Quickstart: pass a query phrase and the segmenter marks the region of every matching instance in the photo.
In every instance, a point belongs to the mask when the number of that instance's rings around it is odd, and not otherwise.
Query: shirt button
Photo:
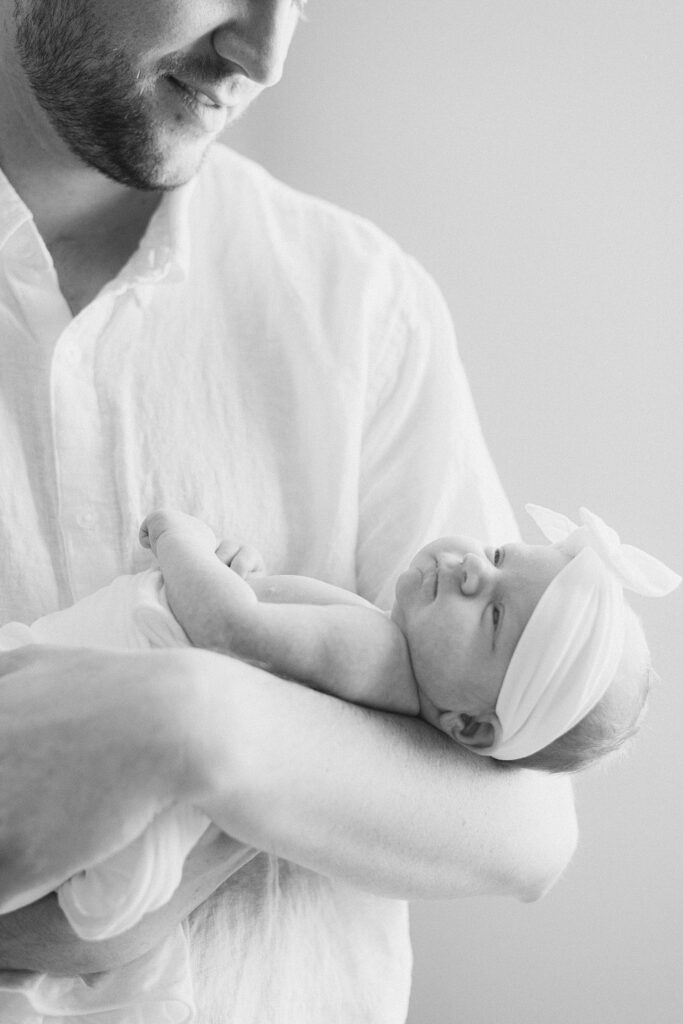
[[[71,343],[64,346],[63,355],[65,362],[72,366],[76,366],[80,361],[80,353],[78,348],[75,343]]]
[[[96,514],[90,510],[87,510],[77,514],[76,521],[79,527],[86,529],[92,528],[96,522]]]

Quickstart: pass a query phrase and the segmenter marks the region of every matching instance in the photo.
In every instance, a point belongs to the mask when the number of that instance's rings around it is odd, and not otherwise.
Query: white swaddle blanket
[[[106,1020],[106,1024],[183,1024],[193,1019],[194,1007],[187,943],[181,925],[157,948],[132,964],[97,976],[97,981],[32,974],[29,985],[23,972],[0,972],[0,1006],[3,1024],[12,1020],[38,1022],[56,1018],[61,1022]],[[133,927],[142,917],[167,903],[180,883],[185,858],[209,826],[210,819],[190,805],[178,805],[161,812],[136,840],[97,865],[72,877],[57,889],[59,904],[75,932],[85,940],[109,939]],[[31,643],[133,650],[189,646],[189,640],[171,612],[165,596],[161,573],[155,569],[138,574],[119,577],[111,584],[65,610],[47,615],[29,626],[12,622],[0,629],[0,651]],[[259,852],[236,841],[229,868],[234,873]],[[14,906],[26,905],[45,893],[26,893]],[[36,1017],[27,1015],[27,1001]]]

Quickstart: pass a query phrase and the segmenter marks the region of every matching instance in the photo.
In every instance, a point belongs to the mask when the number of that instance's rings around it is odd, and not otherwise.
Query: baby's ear
[[[490,749],[500,734],[501,729],[499,720],[494,712],[477,715],[471,715],[451,711],[442,713],[440,720],[440,728],[457,742],[466,747],[473,752],[483,755],[488,755]]]

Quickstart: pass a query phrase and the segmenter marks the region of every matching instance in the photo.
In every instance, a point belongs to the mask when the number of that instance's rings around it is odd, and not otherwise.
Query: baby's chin
[[[424,692],[418,684],[417,693],[420,711],[419,710],[420,717],[440,730],[439,717],[439,713],[433,702]]]

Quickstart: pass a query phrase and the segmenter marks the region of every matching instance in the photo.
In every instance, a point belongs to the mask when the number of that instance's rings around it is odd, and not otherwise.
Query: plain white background
[[[581,503],[600,514],[628,540],[661,557],[683,573],[681,448],[683,439],[682,271],[683,267],[683,8],[677,0],[311,0],[283,81],[225,138],[291,184],[364,214],[388,231],[436,277],[449,303],[488,442],[527,539],[537,539],[520,511],[529,499],[573,514]],[[639,602],[662,683],[654,691],[647,723],[626,759],[604,772],[586,774],[577,785],[582,844],[566,876],[546,899],[532,906],[496,898],[416,905],[412,910],[416,966],[409,1024],[676,1024],[683,1020],[682,857],[683,593],[663,601]]]

